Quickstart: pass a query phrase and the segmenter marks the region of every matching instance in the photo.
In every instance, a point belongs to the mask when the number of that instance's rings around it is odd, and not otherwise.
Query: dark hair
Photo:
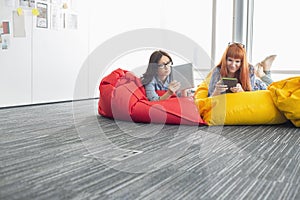
[[[155,51],[151,54],[148,65],[146,72],[142,75],[141,79],[142,83],[144,86],[151,82],[153,78],[153,77],[157,75],[158,68],[158,64],[163,55],[169,58],[172,63],[172,60],[169,54],[161,50],[156,50],[158,51]]]

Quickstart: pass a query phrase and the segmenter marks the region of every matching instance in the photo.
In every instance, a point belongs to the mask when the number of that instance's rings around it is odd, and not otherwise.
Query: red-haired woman
[[[262,62],[256,65],[256,69],[247,61],[246,52],[243,44],[237,43],[230,43],[226,49],[219,64],[214,68],[209,85],[208,96],[214,96],[222,94],[228,89],[226,85],[223,84],[221,80],[224,77],[233,78],[237,78],[238,82],[236,86],[229,88],[230,91],[234,93],[247,91],[260,90],[265,90],[269,84],[273,82],[270,76],[270,68],[274,59],[275,59],[276,55],[269,56],[265,58]]]

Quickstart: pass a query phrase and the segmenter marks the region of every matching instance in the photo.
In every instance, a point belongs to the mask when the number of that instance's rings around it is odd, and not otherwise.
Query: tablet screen
[[[184,64],[175,66],[172,67],[172,72],[171,76],[172,80],[176,80],[176,81],[180,82],[181,86],[179,90],[190,89],[188,88],[193,88],[195,87],[194,80],[194,71],[192,63],[186,63],[188,64]]]
[[[232,87],[236,87],[236,86],[238,82],[239,81],[235,78],[233,78],[223,77],[222,80],[224,85],[227,85],[228,89],[227,88],[226,93],[231,93],[231,92],[230,88]]]

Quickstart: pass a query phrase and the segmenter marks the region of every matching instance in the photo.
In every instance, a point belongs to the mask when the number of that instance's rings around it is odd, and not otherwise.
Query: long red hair
[[[238,43],[233,43],[227,47],[224,53],[220,62],[216,67],[220,67],[220,71],[221,77],[226,77],[228,76],[227,63],[227,58],[230,57],[236,59],[241,59],[241,65],[239,70],[235,73],[235,77],[237,78],[239,83],[241,84],[243,89],[246,91],[251,91],[252,89],[250,81],[249,70],[249,64],[247,60],[245,48],[240,44]]]

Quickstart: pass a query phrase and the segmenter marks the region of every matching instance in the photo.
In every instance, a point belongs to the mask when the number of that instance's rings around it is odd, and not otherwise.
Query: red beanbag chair
[[[200,116],[197,108],[194,103],[194,99],[190,97],[186,97],[178,98],[174,96],[166,100],[156,101],[149,101],[146,96],[144,88],[139,78],[128,71],[120,69],[117,69],[107,76],[103,78],[99,86],[100,94],[100,98],[98,104],[98,113],[103,116],[111,118],[129,121],[149,123],[179,124],[192,125],[207,125]],[[164,91],[157,91],[158,95],[162,95]]]

